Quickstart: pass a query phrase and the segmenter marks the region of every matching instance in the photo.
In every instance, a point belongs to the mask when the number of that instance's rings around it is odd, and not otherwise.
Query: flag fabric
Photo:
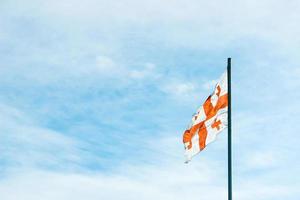
[[[189,162],[192,158],[194,156],[204,149],[208,144],[216,140],[217,135],[224,129],[227,127],[228,121],[227,117],[228,105],[228,98],[227,73],[225,72],[218,81],[216,85],[213,93],[209,96],[201,107],[197,111],[193,116],[190,124],[186,130],[183,135],[183,141],[185,149],[185,156],[186,162]]]

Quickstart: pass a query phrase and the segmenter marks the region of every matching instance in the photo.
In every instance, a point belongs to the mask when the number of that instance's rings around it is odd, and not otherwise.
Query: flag
[[[217,135],[224,129],[227,127],[228,121],[227,116],[228,106],[227,73],[225,72],[218,81],[216,85],[213,93],[209,96],[201,107],[197,111],[193,116],[190,124],[183,134],[183,141],[185,149],[185,153],[186,163],[190,161],[192,157],[199,153],[201,151],[210,143],[216,140]]]

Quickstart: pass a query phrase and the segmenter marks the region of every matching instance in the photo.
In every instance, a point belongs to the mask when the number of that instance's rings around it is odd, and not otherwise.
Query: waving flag
[[[197,154],[204,149],[207,145],[215,140],[217,136],[223,129],[227,127],[228,96],[227,83],[227,73],[225,72],[221,77],[217,84],[213,93],[209,96],[201,107],[197,111],[192,118],[191,123],[188,128],[184,133],[183,137],[183,141],[185,148],[185,152],[186,162],[189,162],[193,156]]]

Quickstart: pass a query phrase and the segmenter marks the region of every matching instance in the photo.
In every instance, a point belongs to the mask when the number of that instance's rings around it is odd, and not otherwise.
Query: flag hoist
[[[200,152],[210,143],[216,140],[218,134],[222,131],[227,127],[228,129],[228,200],[232,200],[232,195],[231,166],[231,58],[228,58],[227,63],[227,71],[223,73],[223,74],[218,81],[212,94],[208,96],[208,97],[201,107],[199,107],[197,111],[193,116],[190,124],[183,134],[183,141],[185,149],[185,162],[188,163],[192,158],[194,156]]]

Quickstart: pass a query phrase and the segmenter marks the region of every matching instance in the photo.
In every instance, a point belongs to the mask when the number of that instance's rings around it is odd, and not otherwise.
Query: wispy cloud
[[[4,105],[0,105],[1,131],[0,135],[2,139],[1,142],[1,157],[2,169],[5,170],[1,175],[8,169],[12,169],[37,167],[59,169],[69,169],[76,168],[79,162],[81,162],[80,152],[78,148],[80,146],[78,141],[58,132],[38,125],[37,123],[24,113],[14,108]]]

